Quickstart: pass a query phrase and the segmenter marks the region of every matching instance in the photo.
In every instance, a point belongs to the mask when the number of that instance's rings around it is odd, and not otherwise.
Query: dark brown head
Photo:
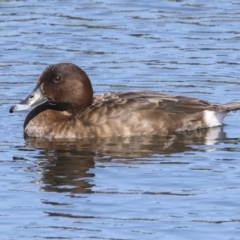
[[[48,66],[40,76],[36,87],[32,93],[21,103],[11,108],[9,112],[26,109],[30,107],[33,108],[47,102],[48,103],[56,105],[58,109],[72,112],[89,106],[92,104],[93,95],[93,91],[92,86],[90,80],[85,72],[80,68],[76,65],[71,63],[60,63]]]

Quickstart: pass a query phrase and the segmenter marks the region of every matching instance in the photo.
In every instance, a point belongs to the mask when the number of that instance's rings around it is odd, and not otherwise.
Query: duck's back
[[[177,96],[155,92],[117,92],[115,93],[107,93],[99,95],[94,95],[93,105],[98,104],[109,106],[115,105],[116,106],[128,106],[133,107],[134,110],[152,109],[163,110],[167,112],[176,113],[182,112],[189,113],[195,113],[201,110],[205,110],[210,108],[214,108],[218,105],[215,105],[206,101],[194,98],[187,97],[181,96]]]

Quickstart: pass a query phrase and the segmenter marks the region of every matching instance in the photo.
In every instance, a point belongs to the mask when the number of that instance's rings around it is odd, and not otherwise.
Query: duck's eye
[[[57,83],[61,81],[63,79],[59,76],[55,76],[53,80],[56,84]]]

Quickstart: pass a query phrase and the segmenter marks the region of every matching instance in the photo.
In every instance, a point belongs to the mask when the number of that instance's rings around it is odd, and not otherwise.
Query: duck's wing
[[[194,98],[185,97],[151,92],[126,92],[124,93],[108,93],[100,95],[97,95],[94,97],[93,104],[84,111],[82,111],[77,114],[79,119],[86,125],[93,124],[101,124],[105,122],[109,119],[118,118],[123,119],[127,119],[130,114],[137,113],[144,114],[145,117],[149,113],[150,115],[159,116],[159,114],[163,115],[180,116],[187,115],[191,115],[198,112],[202,112],[203,110],[216,108],[218,106],[205,101]]]
[[[194,113],[205,110],[210,109],[215,109],[218,105],[213,104],[209,102],[195,98],[181,96],[177,96],[166,94],[151,92],[130,92],[126,93],[119,93],[115,95],[121,99],[134,99],[138,101],[138,106],[141,110],[142,107],[147,107],[160,110],[171,113]]]

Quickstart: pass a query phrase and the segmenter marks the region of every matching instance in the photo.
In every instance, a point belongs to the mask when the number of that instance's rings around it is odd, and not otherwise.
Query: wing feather
[[[193,98],[180,96],[176,96],[152,92],[126,92],[124,93],[109,93],[95,96],[92,105],[83,111],[78,113],[78,117],[86,126],[91,124],[97,125],[101,124],[105,122],[109,119],[117,118],[124,119],[128,118],[130,114],[147,110],[151,112],[155,112],[160,111],[166,114],[172,115],[175,113],[193,114],[208,109],[212,109],[217,106],[206,101]]]

